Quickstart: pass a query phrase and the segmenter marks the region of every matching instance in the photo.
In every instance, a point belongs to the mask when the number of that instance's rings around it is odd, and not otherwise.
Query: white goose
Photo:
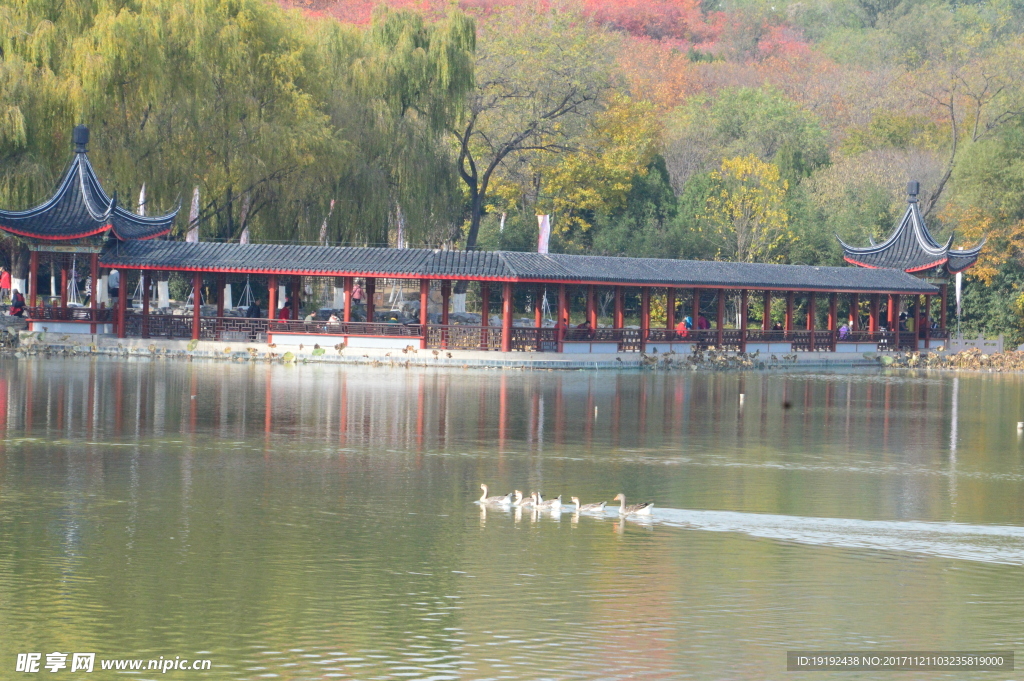
[[[603,513],[607,502],[592,503],[581,505],[578,497],[574,496],[570,498],[576,507],[575,513]]]
[[[524,497],[520,490],[515,490],[514,494],[516,498],[512,505],[517,508],[528,509],[534,505],[534,492],[528,497]]]
[[[620,501],[619,516],[632,515],[640,515],[651,516],[654,505],[653,502],[636,504],[627,506],[624,494],[620,493],[614,497],[613,501]]]
[[[480,488],[484,491],[478,502],[479,504],[494,505],[509,505],[511,502],[512,492],[503,496],[494,496],[488,497],[488,485],[481,483]]]
[[[561,495],[559,495],[556,499],[544,501],[539,493],[536,493],[536,507],[538,511],[544,511],[559,512],[562,506]]]

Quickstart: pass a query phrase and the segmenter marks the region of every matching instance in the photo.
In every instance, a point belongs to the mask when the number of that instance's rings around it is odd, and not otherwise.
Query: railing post
[[[647,343],[650,327],[650,287],[644,285],[641,289],[641,325],[640,352],[646,352]]]
[[[193,317],[192,340],[199,340],[200,336],[201,316],[201,297],[202,276],[200,272],[195,272],[193,276]],[[122,282],[121,293],[125,292],[124,282]]]
[[[141,337],[149,339],[150,294],[151,276],[148,270],[142,271],[142,281],[143,291],[142,304],[143,308],[142,313],[142,320]]]
[[[422,336],[420,346],[422,350],[428,348],[429,301],[430,279],[420,278],[420,310],[419,319]]]
[[[510,352],[512,347],[513,286],[511,282],[504,282],[502,291],[503,297],[502,336],[501,352]]]
[[[725,305],[725,289],[718,289],[718,303],[716,325],[716,347],[721,351],[724,341],[724,331]]]
[[[744,289],[741,291],[741,295],[740,334],[740,352],[746,353],[748,317],[748,290]]]

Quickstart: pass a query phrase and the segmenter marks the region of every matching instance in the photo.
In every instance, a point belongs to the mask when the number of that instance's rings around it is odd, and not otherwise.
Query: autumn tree
[[[714,250],[717,259],[744,262],[772,262],[782,257],[781,249],[789,235],[789,220],[784,201],[788,183],[781,178],[778,167],[751,155],[723,160],[720,168],[711,174],[712,186],[705,211],[701,217],[699,230],[706,241]]]
[[[468,225],[465,236],[466,249],[475,248],[492,181],[506,164],[520,160],[524,155],[559,154],[573,151],[586,131],[588,121],[601,107],[601,101],[610,88],[612,39],[575,12],[554,10],[541,14],[526,7],[492,18],[482,36],[476,54],[476,88],[470,96],[462,123],[451,131],[457,146],[457,166],[468,196]]]

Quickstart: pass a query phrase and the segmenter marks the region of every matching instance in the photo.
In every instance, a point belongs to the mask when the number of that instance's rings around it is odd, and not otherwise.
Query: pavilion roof
[[[119,240],[150,239],[168,233],[179,209],[161,216],[148,217],[137,215],[117,205],[116,197],[112,198],[105,193],[88,158],[85,146],[88,140],[88,131],[82,125],[75,129],[76,150],[75,155],[55,193],[43,204],[26,211],[0,211],[0,229],[24,237],[47,240],[68,240],[89,237],[110,231]]]
[[[867,268],[887,268],[898,269],[908,272],[919,272],[944,265],[950,273],[959,272],[975,264],[985,241],[971,249],[952,250],[953,234],[942,246],[936,242],[927,227],[919,208],[917,199],[918,183],[912,181],[908,187],[909,198],[907,210],[895,229],[882,244],[872,243],[869,247],[859,248],[850,246],[837,237],[844,251],[845,261]]]
[[[766,290],[833,291],[935,294],[938,288],[900,270],[617,257],[497,251],[473,251],[261,244],[195,243],[163,241],[132,241],[110,245],[100,257],[101,266],[114,268],[289,275],[382,277],[551,283],[643,285]]]

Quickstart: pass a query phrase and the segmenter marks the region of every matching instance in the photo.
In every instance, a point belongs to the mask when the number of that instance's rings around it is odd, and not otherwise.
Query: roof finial
[[[920,188],[920,185],[918,181],[910,181],[907,186],[908,203],[918,203],[918,196]]]
[[[83,125],[77,125],[73,131],[73,141],[75,145],[75,153],[83,153],[83,154],[87,152],[87,145],[89,141],[89,130],[87,126]]]

